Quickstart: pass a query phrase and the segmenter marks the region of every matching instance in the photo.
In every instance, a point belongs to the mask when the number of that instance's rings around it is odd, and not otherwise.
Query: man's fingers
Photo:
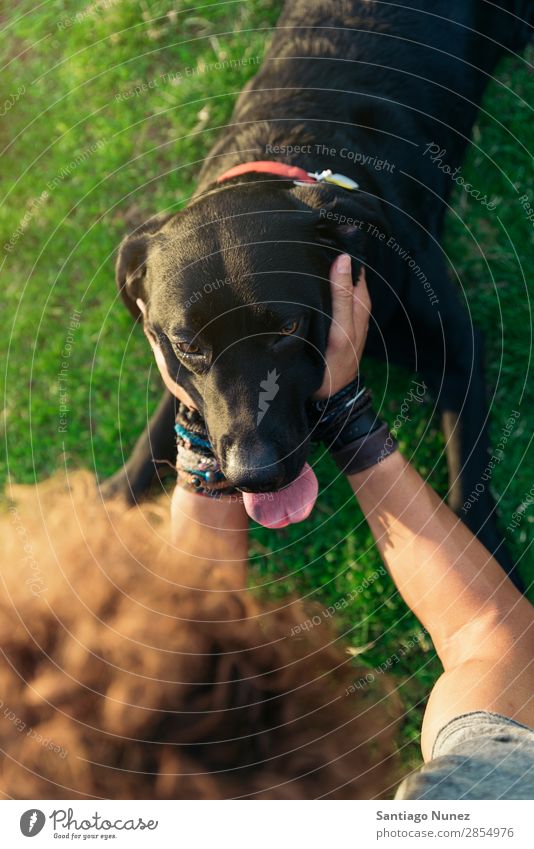
[[[362,265],[356,285],[353,290],[355,311],[360,311],[365,312],[369,315],[371,311],[372,304],[366,281],[365,269]]]
[[[143,325],[143,329],[152,349],[158,369],[165,385],[170,392],[187,406],[196,410],[196,405],[185,389],[178,384],[170,377],[162,350],[148,331],[146,325]]]
[[[365,269],[362,267],[357,283],[353,291],[353,318],[355,329],[359,336],[358,332],[362,327],[366,328],[369,322],[372,306],[371,300],[366,281],[365,273]]]
[[[348,254],[340,254],[330,268],[330,276],[332,300],[332,316],[325,356],[325,370],[322,383],[314,397],[320,399],[324,399],[335,393],[352,381],[357,373],[359,361],[365,342],[371,304],[365,280],[365,275],[362,268],[357,286],[353,286],[351,260]]]

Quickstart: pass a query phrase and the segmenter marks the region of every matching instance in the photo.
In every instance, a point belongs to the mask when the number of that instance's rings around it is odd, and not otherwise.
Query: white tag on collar
[[[359,189],[359,184],[351,178],[341,174],[333,173],[329,168],[320,172],[308,172],[308,176],[312,177],[318,184],[323,182],[335,185],[350,191]],[[295,180],[293,184],[303,186],[309,186],[314,184],[311,183]]]

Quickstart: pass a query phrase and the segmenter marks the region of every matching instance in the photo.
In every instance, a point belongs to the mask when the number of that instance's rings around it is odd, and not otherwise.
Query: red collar
[[[217,178],[217,183],[221,183],[229,179],[248,173],[264,173],[279,176],[291,180],[308,183],[315,183],[318,181],[309,175],[304,169],[296,166],[291,166],[281,162],[271,161],[253,161],[240,164],[229,169]]]

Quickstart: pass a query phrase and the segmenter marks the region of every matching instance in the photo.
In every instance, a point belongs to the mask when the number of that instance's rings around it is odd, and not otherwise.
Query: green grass
[[[162,0],[93,5],[69,0],[44,3],[33,12],[29,0],[21,0],[12,8],[9,40],[3,41],[3,59],[14,59],[3,74],[2,100],[20,92],[0,123],[0,147],[9,146],[2,159],[2,204],[0,211],[3,316],[2,351],[6,358],[6,403],[3,420],[7,450],[0,473],[26,483],[43,478],[61,466],[94,468],[102,478],[116,469],[130,449],[160,395],[160,383],[151,365],[147,346],[116,297],[113,275],[114,249],[127,230],[157,210],[180,207],[194,187],[199,165],[231,111],[236,95],[255,70],[254,58],[263,54],[281,3],[270,0],[204,4],[191,12],[183,1],[172,5]],[[493,395],[491,431],[496,442],[512,409],[522,412],[490,484],[500,499],[502,523],[506,526],[532,485],[532,432],[531,315],[527,291],[534,261],[533,227],[519,205],[517,189],[534,199],[531,161],[527,150],[532,126],[528,103],[534,96],[534,77],[520,58],[507,60],[489,89],[463,174],[497,201],[497,213],[490,213],[458,189],[444,239],[475,319],[485,334],[489,389]],[[416,761],[421,708],[439,669],[428,638],[418,639],[420,627],[383,573],[369,533],[342,480],[331,484],[332,466],[325,459],[318,470],[323,494],[309,523],[276,534],[254,529],[252,581],[277,597],[294,590],[325,607],[349,595],[352,603],[330,619],[354,650],[367,646],[358,660],[373,669],[399,651],[399,645],[414,642],[392,669],[409,713],[398,740],[407,762]],[[412,410],[412,418],[399,432],[402,447],[410,453],[418,445],[415,464],[442,494],[447,486],[442,439],[426,405]],[[534,533],[534,509],[529,505],[508,542],[526,581],[534,580],[531,546]],[[394,368],[388,375],[386,414],[392,422],[409,386],[410,375]],[[58,375],[63,367],[68,408],[66,432],[58,430]],[[366,369],[377,392],[385,384],[383,370],[370,363]],[[7,253],[4,247],[30,209],[31,221]],[[149,91],[118,101],[115,96],[152,80]],[[209,67],[220,60],[251,59],[233,70]],[[80,325],[68,340],[71,311],[80,310]],[[163,77],[180,73],[183,77],[174,85]],[[68,27],[63,22],[77,13],[84,13]],[[62,355],[66,340],[71,344],[68,357]]]

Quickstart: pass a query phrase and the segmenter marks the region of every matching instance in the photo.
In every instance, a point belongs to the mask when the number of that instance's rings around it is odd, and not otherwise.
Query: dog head
[[[354,280],[365,259],[371,225],[385,226],[379,204],[364,194],[321,184],[295,185],[292,181],[248,175],[207,191],[180,213],[155,217],[125,239],[120,247],[117,265],[118,286],[131,312],[138,318],[137,298],[146,302],[145,326],[163,352],[170,376],[187,390],[204,416],[215,452],[226,476],[234,486],[249,492],[271,492],[288,485],[300,474],[308,452],[310,438],[305,404],[322,383],[331,307],[329,269],[339,251],[352,255]]]

